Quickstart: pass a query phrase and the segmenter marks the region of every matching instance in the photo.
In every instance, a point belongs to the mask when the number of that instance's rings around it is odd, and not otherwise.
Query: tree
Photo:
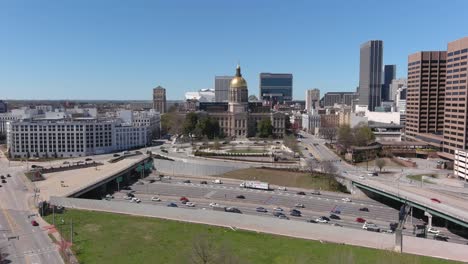
[[[329,140],[331,144],[336,139],[337,133],[338,131],[336,127],[322,127],[321,129],[320,127],[320,132],[321,136],[327,140]]]
[[[297,141],[294,135],[288,135],[284,137],[283,141],[284,145],[290,149],[294,152],[299,152],[299,148],[297,142]]]
[[[248,100],[249,102],[254,101],[258,101],[258,98],[254,95],[250,95],[248,98]]]
[[[366,146],[373,142],[375,140],[375,136],[372,131],[368,126],[363,123],[361,123],[353,129],[354,137],[356,146]]]
[[[219,138],[217,137],[214,138],[213,149],[218,150],[220,149],[221,145],[219,141]]]
[[[164,134],[170,133],[173,134],[181,134],[182,132],[184,117],[175,112],[168,112],[170,113],[166,113],[161,116],[161,133]]]
[[[344,149],[347,149],[354,144],[354,136],[353,131],[349,125],[343,125],[338,128],[338,132],[337,139],[338,143],[342,145]]]
[[[258,122],[257,126],[257,130],[258,136],[262,138],[266,138],[272,135],[273,133],[273,127],[270,119],[266,118]]]
[[[184,121],[183,129],[183,133],[186,135],[193,134],[198,121],[198,116],[196,113],[192,112],[191,112],[187,114]]]
[[[386,166],[386,160],[382,158],[380,158],[375,161],[376,165],[380,170],[381,173],[382,169]]]
[[[319,168],[320,164],[314,159],[307,159],[306,162],[306,170],[312,174],[315,171]]]
[[[204,117],[198,120],[198,122],[194,130],[195,134],[199,137],[206,136],[210,139],[221,136],[220,135],[220,128],[219,124],[217,120],[213,118],[208,116],[209,117]]]
[[[292,124],[291,124],[289,116],[286,116],[285,119],[285,128],[286,130],[290,130],[292,128]]]
[[[333,162],[331,161],[323,161],[320,163],[322,170],[322,172],[328,174],[333,175],[337,172],[337,168]]]
[[[195,236],[192,242],[192,247],[190,257],[190,263],[197,264],[214,264],[221,263],[232,264],[236,264],[241,263],[239,259],[231,253],[233,252],[232,247],[228,244],[224,242],[220,244],[219,241],[215,241],[213,237],[204,233],[202,233]]]

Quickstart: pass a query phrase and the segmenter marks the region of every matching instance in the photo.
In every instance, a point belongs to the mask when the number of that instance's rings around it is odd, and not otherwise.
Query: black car
[[[129,197],[133,197],[132,198],[136,196],[132,193],[127,193],[128,198]]]
[[[266,209],[262,207],[260,207],[256,208],[256,211],[259,212],[264,212],[262,213],[268,212],[267,209]]]
[[[243,213],[237,208],[233,207],[229,207],[225,209],[226,212],[237,213]]]
[[[131,190],[131,187],[129,186],[126,186],[122,187],[122,190]]]
[[[448,237],[441,235],[436,235],[432,238],[435,240],[443,241],[447,242],[448,241]]]
[[[6,180],[5,181],[3,178],[2,183],[7,183]]]
[[[189,180],[184,180],[183,183],[191,183],[191,181]]]
[[[296,195],[306,195],[305,192],[301,191],[296,193],[298,194]]]
[[[120,155],[118,154],[113,154],[113,157],[120,157]]]
[[[337,215],[333,214],[332,214],[330,216],[331,219],[340,220],[342,219]]]
[[[207,184],[207,181],[201,181],[200,184]]]
[[[311,223],[319,223],[317,221],[313,219],[308,219],[310,220],[306,220],[306,222]]]
[[[329,220],[331,219],[325,216],[321,216],[320,218],[327,221],[331,221]]]
[[[5,179],[5,176],[3,175],[0,176],[1,179]]]
[[[398,223],[394,222],[389,224],[390,230],[395,231],[398,226]]]
[[[176,204],[172,202],[168,204],[167,203],[167,207],[178,207],[177,204]]]
[[[290,213],[291,216],[301,217],[301,212],[298,210],[292,210]]]
[[[273,216],[278,217],[282,215],[284,215],[284,213],[280,212],[275,212],[274,211]]]
[[[7,174],[7,177],[11,177],[11,175],[9,174]]]
[[[86,158],[85,161],[92,161],[94,159],[90,158]]]
[[[243,195],[237,195],[236,198],[241,199],[245,199],[245,196]]]
[[[369,209],[367,207],[363,207],[359,209],[360,211],[369,212]]]

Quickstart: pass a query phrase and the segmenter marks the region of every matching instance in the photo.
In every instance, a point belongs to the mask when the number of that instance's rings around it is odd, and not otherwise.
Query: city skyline
[[[52,4],[29,3],[28,8],[23,4],[13,3],[3,4],[0,14],[0,33],[9,40],[0,44],[0,85],[3,99],[116,99],[151,100],[151,90],[159,85],[167,88],[167,100],[182,99],[184,92],[213,87],[213,76],[229,75],[233,66],[240,60],[247,83],[251,84],[251,93],[258,95],[258,76],[260,72],[283,73],[292,73],[294,77],[293,89],[294,99],[304,99],[305,90],[318,87],[322,92],[353,91],[359,82],[359,45],[371,39],[382,39],[385,45],[383,64],[397,64],[397,78],[406,77],[407,55],[423,50],[445,50],[447,42],[456,40],[468,34],[464,26],[468,20],[462,15],[453,15],[441,21],[426,21],[427,30],[421,30],[416,34],[404,25],[415,23],[411,13],[416,9],[429,13],[435,8],[415,2],[406,4],[404,10],[398,9],[399,3],[380,3],[378,8],[390,11],[372,16],[372,8],[340,1],[342,8],[336,9],[332,3],[295,3],[284,5],[274,1],[268,5],[238,1],[236,5],[209,2],[193,3],[181,1],[187,8],[178,9],[179,3],[154,3],[144,2],[134,5],[109,2],[93,3],[89,2]],[[468,3],[457,2],[453,12],[462,14]],[[241,39],[234,38],[232,33],[240,30],[243,35]],[[379,18],[380,23],[367,23],[371,18]],[[273,42],[267,40],[278,34],[282,37]],[[354,18],[363,15],[364,19],[349,19],[352,12]],[[436,39],[427,32],[439,32]],[[310,15],[310,9],[318,10],[314,16]],[[277,20],[275,14],[284,16],[283,20]],[[397,20],[392,11],[400,13]]]

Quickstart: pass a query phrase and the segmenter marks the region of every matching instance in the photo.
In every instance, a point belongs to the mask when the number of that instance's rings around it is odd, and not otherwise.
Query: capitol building
[[[247,81],[242,77],[240,65],[237,65],[235,77],[230,82],[230,86],[228,94],[228,103],[219,103],[214,107],[204,109],[205,113],[219,122],[220,128],[225,136],[235,138],[244,138],[257,136],[257,126],[258,122],[264,119],[269,119],[273,127],[273,137],[282,138],[285,133],[285,114],[273,111],[267,106],[262,106],[261,102],[248,102],[248,94]]]

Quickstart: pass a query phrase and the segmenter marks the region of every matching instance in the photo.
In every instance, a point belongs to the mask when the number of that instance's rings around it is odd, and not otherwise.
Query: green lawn
[[[346,188],[333,179],[325,175],[318,174],[313,176],[309,173],[270,169],[254,168],[249,168],[247,169],[242,169],[229,172],[218,176],[220,177],[244,180],[255,180],[267,182],[276,185],[290,187],[296,187],[310,189],[319,189],[327,191],[338,191],[342,192],[346,190]]]
[[[62,215],[56,215],[56,222],[63,218],[65,223],[61,230],[67,239],[70,233],[68,227],[72,218],[75,232],[73,248],[81,264],[96,263],[104,264],[137,263],[203,263],[193,261],[195,248],[204,249],[205,255],[215,260],[205,263],[252,263],[279,264],[312,263],[316,264],[325,263],[370,263],[408,263],[415,264],[456,263],[439,259],[403,254],[398,254],[386,251],[343,245],[323,243],[315,241],[291,238],[223,228],[143,217],[97,212],[74,210],[69,210]],[[51,216],[47,216],[46,220],[52,223]]]

